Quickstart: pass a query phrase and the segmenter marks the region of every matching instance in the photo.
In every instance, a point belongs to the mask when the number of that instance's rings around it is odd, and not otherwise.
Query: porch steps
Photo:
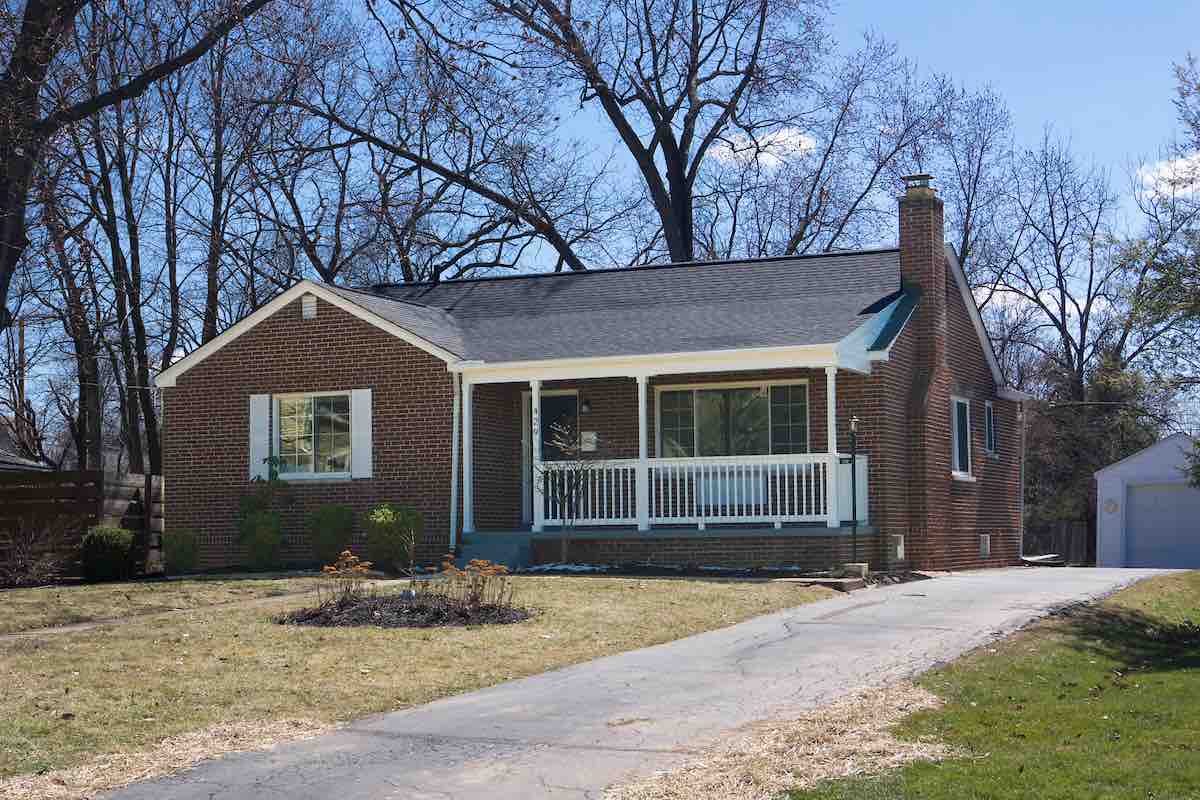
[[[532,550],[528,531],[514,533],[474,533],[466,535],[463,539],[460,556],[456,563],[460,568],[472,560],[482,559],[514,569],[525,567],[532,564]]]

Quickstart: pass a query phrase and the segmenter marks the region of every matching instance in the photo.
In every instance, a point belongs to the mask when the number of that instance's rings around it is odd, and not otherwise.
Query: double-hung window
[[[351,470],[351,399],[348,393],[288,395],[278,398],[276,410],[278,420],[276,450],[281,475],[295,477],[309,475],[325,477],[349,477]]]
[[[972,471],[971,467],[970,404],[969,400],[959,397],[953,397],[951,418],[952,430],[952,473],[957,477],[969,477]]]
[[[803,453],[809,452],[808,429],[808,386],[803,383],[789,384],[738,385],[724,387],[683,388],[664,390],[659,395],[659,452],[662,457],[731,456]]]

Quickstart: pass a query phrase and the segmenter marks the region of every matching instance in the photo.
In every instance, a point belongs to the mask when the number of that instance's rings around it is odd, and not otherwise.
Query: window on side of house
[[[738,385],[726,387],[666,389],[659,394],[659,451],[662,457],[721,456],[740,456],[803,453],[809,452],[808,387],[806,383],[786,384]]]
[[[970,418],[970,403],[966,398],[954,397],[952,401],[952,472],[958,476],[971,476]]]
[[[279,397],[277,405],[278,423],[277,453],[281,476],[319,475],[328,477],[349,476],[351,469],[351,403],[349,393],[337,394],[295,395]]]
[[[989,400],[985,405],[985,446],[988,453],[995,455],[998,451],[997,435],[993,405]]]

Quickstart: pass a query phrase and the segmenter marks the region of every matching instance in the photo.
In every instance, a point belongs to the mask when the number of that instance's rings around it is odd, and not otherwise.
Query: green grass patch
[[[956,748],[964,756],[934,764],[920,763],[878,776],[835,782],[791,794],[791,800],[860,800],[1008,798],[1153,798],[1176,800],[1200,797],[1200,571],[1149,579],[1096,604],[1075,607],[926,675],[918,682],[947,701],[943,709],[913,715],[896,731],[901,738],[933,737]]]

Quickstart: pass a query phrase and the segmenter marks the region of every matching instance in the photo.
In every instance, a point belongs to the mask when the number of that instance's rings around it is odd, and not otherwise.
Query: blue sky
[[[928,70],[946,73],[969,86],[993,85],[1006,99],[1011,109],[1018,144],[1033,144],[1047,123],[1070,140],[1078,155],[1112,171],[1116,188],[1125,189],[1125,168],[1129,159],[1155,159],[1161,145],[1176,132],[1172,63],[1183,60],[1189,49],[1200,57],[1200,2],[1113,2],[1109,0],[1015,0],[1008,2],[934,2],[926,0],[887,3],[843,0],[835,6],[831,27],[844,49],[856,43],[864,30],[871,29],[898,44],[900,52]]]

